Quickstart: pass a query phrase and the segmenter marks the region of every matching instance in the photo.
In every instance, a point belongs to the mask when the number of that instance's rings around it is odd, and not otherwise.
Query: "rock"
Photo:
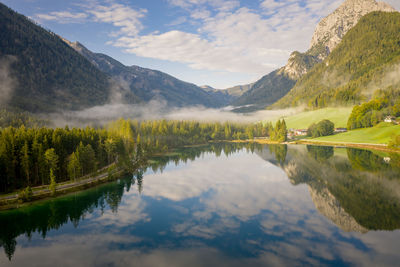
[[[374,11],[394,12],[396,10],[388,4],[383,2],[377,2],[374,0],[346,0],[343,4],[332,13],[320,21],[317,26],[311,41],[310,49],[306,53],[293,52],[284,68],[281,71],[293,80],[297,80],[307,73],[315,64],[322,62],[341,41],[343,37],[351,28],[355,26],[362,16]]]
[[[321,20],[317,26],[311,41],[310,49],[319,45],[323,45],[326,49],[327,53],[324,55],[318,55],[322,61],[328,54],[340,43],[344,35],[353,27],[354,27],[363,16],[371,12],[376,11],[392,12],[396,11],[393,7],[383,2],[377,2],[374,0],[347,0],[331,14]]]

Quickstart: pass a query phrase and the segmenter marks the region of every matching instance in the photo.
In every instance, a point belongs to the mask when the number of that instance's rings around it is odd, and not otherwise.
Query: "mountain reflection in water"
[[[142,170],[129,177],[82,192],[51,200],[40,202],[28,207],[0,213],[0,244],[6,253],[0,259],[0,266],[51,266],[56,262],[60,266],[83,265],[91,266],[104,265],[127,266],[131,265],[152,266],[240,266],[244,264],[259,265],[271,264],[280,265],[392,265],[400,259],[396,249],[400,242],[400,161],[399,155],[374,152],[365,150],[310,146],[302,146],[239,144],[216,144],[208,146],[183,149],[162,157],[153,158],[147,170]]]

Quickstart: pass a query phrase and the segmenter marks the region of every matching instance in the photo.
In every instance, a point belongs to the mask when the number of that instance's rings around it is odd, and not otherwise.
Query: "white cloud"
[[[198,6],[203,6],[207,5],[213,8],[215,8],[221,11],[228,11],[236,8],[240,6],[240,1],[236,0],[169,0],[169,3],[175,6],[177,6],[183,8],[190,8]]]
[[[141,34],[144,27],[142,20],[147,15],[147,10],[141,9],[134,9],[127,5],[119,4],[114,1],[86,6],[84,13],[70,14],[64,14],[65,17],[81,16],[81,20],[85,15],[91,20],[112,24],[117,30],[112,36],[112,40],[107,43],[123,49],[127,52],[138,56],[174,62],[184,63],[193,69],[220,71],[245,74],[253,77],[264,75],[271,71],[284,65],[290,53],[296,50],[303,51],[308,49],[313,32],[319,20],[330,13],[341,4],[344,0],[289,0],[285,1],[269,0],[260,1],[258,8],[243,7],[247,2],[234,0],[167,0],[173,7],[180,9],[181,15],[175,19],[167,26],[172,27],[179,25],[180,30],[158,31],[148,34]],[[186,30],[182,30],[182,23],[188,23],[189,18],[196,21]],[[41,14],[41,19],[55,19],[56,15],[54,12],[47,15]],[[62,13],[69,12],[58,12],[59,18]]]
[[[262,8],[267,9],[275,9],[275,8],[284,6],[286,4],[283,2],[281,2],[273,0],[267,0],[263,1],[260,5]]]
[[[196,10],[191,13],[191,18],[198,19],[204,19],[202,20],[209,18],[211,16],[211,12],[207,10],[206,10],[202,9],[204,10]]]
[[[36,18],[40,20],[52,20],[56,21],[60,23],[79,23],[81,22],[89,16],[85,13],[72,13],[67,11],[63,11],[61,12],[51,12],[47,14],[36,14]]]
[[[184,8],[192,18],[202,21],[196,32],[187,32],[174,30],[157,34],[143,35],[132,38],[123,37],[114,42],[115,46],[125,48],[127,52],[144,57],[159,59],[188,64],[193,69],[217,70],[256,75],[260,76],[284,65],[291,52],[295,50],[305,51],[308,47],[312,34],[319,19],[332,11],[340,4],[342,0],[330,1],[323,1],[309,0],[304,3],[294,0],[283,2],[278,2],[271,0],[267,0],[260,3],[260,10],[255,10],[239,6],[237,1],[180,0],[179,0],[170,0],[172,5]]]
[[[92,3],[79,5],[84,9],[82,12],[72,13],[67,11],[55,12],[51,12],[47,14],[37,14],[33,16],[39,20],[52,20],[61,23],[80,23],[88,21],[102,22],[111,24],[120,30],[111,34],[113,37],[122,36],[136,36],[143,29],[143,25],[140,20],[146,15],[147,11],[146,9],[134,9],[126,5],[106,2],[105,4],[101,4],[98,2],[90,2]]]
[[[105,5],[98,5],[92,10],[87,11],[94,16],[95,20],[101,22],[110,23],[114,25],[115,27],[120,28],[119,34],[126,36],[135,36],[144,28],[140,20],[140,19],[144,17],[147,12],[148,11],[144,9],[136,10],[124,5],[120,4],[113,4],[109,6]]]

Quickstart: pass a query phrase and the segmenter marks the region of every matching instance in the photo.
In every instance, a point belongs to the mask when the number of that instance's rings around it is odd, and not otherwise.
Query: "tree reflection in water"
[[[117,213],[125,192],[129,192],[136,186],[140,195],[145,189],[144,183],[146,171],[151,169],[155,172],[163,172],[169,163],[179,164],[194,160],[207,154],[212,153],[218,157],[224,156],[228,157],[245,149],[249,153],[256,153],[265,160],[283,169],[293,185],[305,184],[309,186],[310,195],[318,211],[345,231],[356,231],[364,233],[371,230],[392,230],[400,228],[400,199],[396,192],[400,192],[400,158],[398,154],[387,155],[366,150],[311,146],[269,145],[262,146],[255,144],[230,144],[222,143],[198,147],[180,149],[166,155],[154,157],[150,160],[147,168],[139,170],[130,176],[89,190],[50,200],[43,201],[27,207],[16,210],[0,212],[0,243],[10,261],[15,251],[17,244],[17,237],[24,235],[30,237],[34,233],[39,233],[44,239],[50,230],[59,229],[65,224],[71,222],[76,229],[81,221],[95,210],[100,210],[102,214],[108,207],[113,213]]]

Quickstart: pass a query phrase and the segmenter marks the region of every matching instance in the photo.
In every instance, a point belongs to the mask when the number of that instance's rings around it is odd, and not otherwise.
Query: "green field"
[[[313,123],[317,123],[324,119],[328,119],[334,123],[336,128],[341,127],[346,128],[347,122],[352,110],[352,107],[346,107],[344,108],[327,108],[311,111],[301,112],[301,113],[285,117],[284,118],[286,122],[288,129],[292,128],[295,129],[306,129]]]
[[[312,139],[310,140],[331,142],[338,143],[357,143],[380,144],[387,144],[391,140],[392,136],[396,135],[400,135],[400,125],[394,125],[391,123],[381,123],[376,126],[371,128],[359,129],[340,134]]]

